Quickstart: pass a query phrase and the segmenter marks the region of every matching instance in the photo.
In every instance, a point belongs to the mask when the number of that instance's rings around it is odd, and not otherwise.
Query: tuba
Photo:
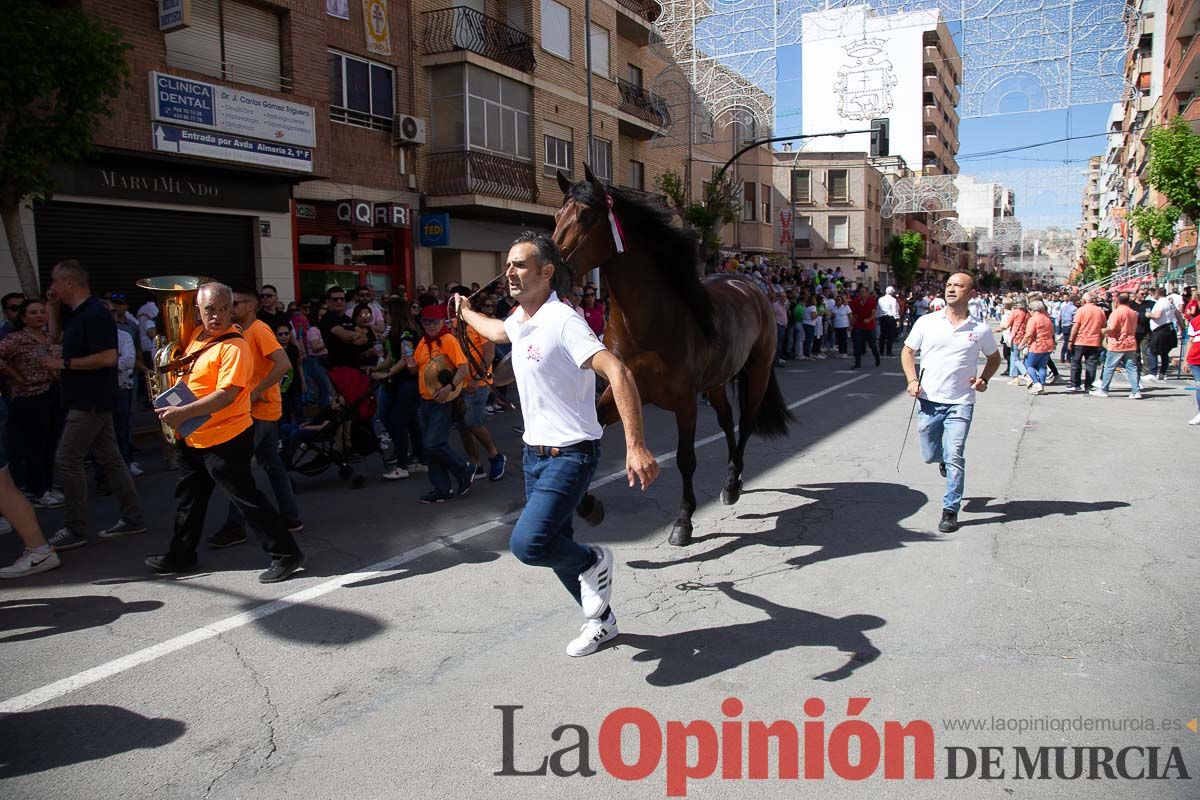
[[[137,282],[137,286],[151,292],[160,310],[152,369],[147,376],[148,391],[152,405],[156,397],[173,385],[183,374],[170,369],[170,365],[183,356],[185,347],[194,336],[200,324],[196,307],[196,297],[201,284],[215,282],[210,277],[170,275],[166,276],[145,278]],[[163,423],[162,430],[167,443],[174,444],[176,440],[175,431]]]

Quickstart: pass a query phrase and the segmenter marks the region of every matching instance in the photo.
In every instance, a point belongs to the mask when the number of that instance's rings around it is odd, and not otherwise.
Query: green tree
[[[1167,125],[1150,130],[1144,137],[1149,146],[1149,169],[1148,180],[1151,186],[1167,198],[1168,202],[1176,208],[1194,224],[1200,224],[1200,134],[1193,133],[1188,122],[1181,116],[1176,116]]]
[[[898,235],[893,236],[889,241],[886,249],[895,274],[895,280],[900,287],[911,288],[921,258],[925,255],[925,239],[918,231],[906,231]]]
[[[688,203],[685,181],[677,172],[669,170],[656,178],[655,185],[679,212],[682,218],[699,236],[702,259],[707,267],[719,251],[721,244],[720,232],[723,226],[736,220],[741,209],[742,201],[741,195],[742,187],[734,182],[731,176],[726,175],[719,181],[710,181],[705,184],[703,201]]]
[[[27,198],[46,199],[55,189],[50,173],[52,163],[77,161],[90,153],[98,124],[111,113],[107,105],[127,85],[130,70],[124,58],[128,47],[115,29],[78,10],[50,7],[34,0],[5,0],[0,5],[4,21],[0,28],[0,52],[9,54],[10,65],[0,75],[0,214],[23,292],[33,297],[39,293],[38,278],[29,254],[20,218],[21,203]]]
[[[1090,239],[1085,250],[1085,258],[1087,266],[1083,273],[1082,283],[1088,283],[1098,280],[1105,280],[1114,272],[1119,252],[1116,243],[1109,239],[1101,237]]]
[[[1131,216],[1134,227],[1140,237],[1148,243],[1150,256],[1149,262],[1152,272],[1157,274],[1161,267],[1163,250],[1172,243],[1175,237],[1175,227],[1180,217],[1180,209],[1173,206],[1155,207],[1146,207],[1135,208]]]

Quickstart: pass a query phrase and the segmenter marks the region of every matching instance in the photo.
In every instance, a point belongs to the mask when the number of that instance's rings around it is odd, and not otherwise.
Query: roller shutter
[[[39,273],[42,289],[49,287],[51,270],[57,262],[70,258],[78,259],[90,275],[93,293],[117,291],[131,292],[137,297],[136,281],[144,277],[170,274],[205,275],[226,283],[254,282],[256,277],[252,217],[116,206],[53,202],[35,207],[35,219]]]

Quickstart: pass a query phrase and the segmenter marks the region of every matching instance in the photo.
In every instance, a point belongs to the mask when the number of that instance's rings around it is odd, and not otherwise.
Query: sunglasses
[[[276,336],[280,338],[290,338],[290,331],[277,331]]]
[[[259,296],[262,299],[268,299],[273,298],[277,295],[270,293],[260,293]]]
[[[21,306],[19,305],[10,305],[5,307],[7,311],[14,312],[19,311]]]
[[[343,302],[347,299],[344,295],[342,296],[332,296],[326,299],[330,302]]]

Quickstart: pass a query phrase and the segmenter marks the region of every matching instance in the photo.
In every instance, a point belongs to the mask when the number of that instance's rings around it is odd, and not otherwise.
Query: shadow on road
[[[1073,516],[1078,514],[1100,512],[1129,507],[1130,503],[1119,501],[1082,502],[1059,500],[1012,500],[994,505],[990,505],[996,498],[988,497],[965,498],[962,510],[974,514],[992,514],[996,516],[979,519],[969,519],[960,521],[961,528],[972,525],[997,524],[1050,517],[1057,515]]]
[[[182,736],[186,729],[185,722],[167,718],[149,718],[123,708],[104,705],[77,705],[0,715],[0,741],[5,743],[0,750],[0,779],[33,774],[73,764],[103,759],[133,750],[157,748],[169,744]],[[44,786],[44,796],[52,796],[56,793],[51,786]]]
[[[127,613],[140,613],[159,609],[165,604],[160,601],[145,601],[125,602],[113,596],[84,596],[0,601],[0,631],[22,631],[0,637],[0,644],[37,639],[111,624]]]
[[[745,494],[764,493],[783,494],[814,501],[765,513],[750,513],[737,516],[741,520],[777,519],[777,524],[773,530],[756,533],[740,533],[716,532],[696,537],[692,546],[717,539],[729,539],[717,547],[661,562],[637,560],[628,563],[634,569],[661,569],[675,566],[713,561],[753,546],[781,547],[816,546],[817,550],[788,560],[784,563],[797,567],[840,558],[901,548],[907,543],[936,541],[937,537],[903,528],[899,523],[924,507],[928,498],[924,493],[899,484],[867,482],[818,484],[792,489],[751,489]]]
[[[756,595],[737,590],[732,582],[722,582],[703,588],[720,591],[733,600],[763,611],[770,617],[765,620],[688,631],[660,636],[640,634],[622,634],[613,647],[630,646],[643,651],[633,656],[633,661],[658,661],[657,667],[645,678],[650,685],[662,687],[676,686],[712,677],[774,653],[798,647],[834,648],[851,656],[846,663],[836,669],[815,676],[816,680],[839,681],[849,677],[860,666],[874,661],[881,654],[864,632],[885,626],[886,621],[878,616],[858,614],[835,618],[808,611],[781,606]]]
[[[362,588],[384,584],[423,575],[427,575],[464,564],[481,564],[499,560],[500,553],[488,550],[482,550],[456,543],[449,543],[441,550],[401,565],[393,571],[345,584],[345,588]]]

